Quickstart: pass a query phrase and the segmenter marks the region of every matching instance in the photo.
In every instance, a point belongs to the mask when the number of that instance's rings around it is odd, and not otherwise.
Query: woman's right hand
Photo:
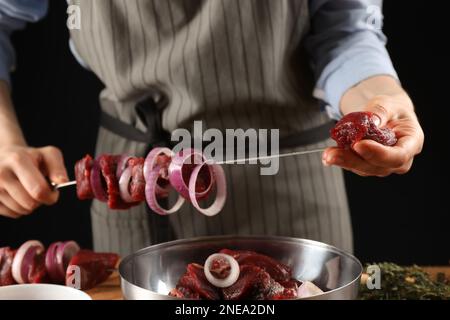
[[[0,147],[0,215],[6,216],[12,218],[18,218],[24,215],[28,215],[41,205],[53,205],[58,199],[59,193],[51,188],[46,178],[56,183],[68,182],[68,178],[62,154],[60,150],[54,147],[49,146],[40,148],[35,148],[19,146],[9,146],[7,147]]]

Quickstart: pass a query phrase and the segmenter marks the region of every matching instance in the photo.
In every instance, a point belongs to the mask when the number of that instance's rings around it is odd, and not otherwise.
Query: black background
[[[412,97],[426,134],[426,143],[423,153],[417,157],[412,171],[406,175],[386,178],[362,178],[346,173],[346,179],[354,227],[355,253],[363,262],[382,261],[392,261],[404,264],[447,264],[450,258],[450,216],[447,181],[449,176],[446,164],[448,143],[446,139],[448,126],[444,113],[448,105],[446,81],[450,55],[444,43],[448,38],[445,27],[446,21],[436,15],[446,10],[435,5],[432,10],[424,1],[384,1],[385,31],[389,39],[388,47],[403,85]],[[51,1],[49,15],[41,22],[28,26],[26,30],[16,33],[13,38],[17,50],[18,68],[13,76],[14,102],[29,144],[34,146],[55,145],[62,149],[69,169],[84,153],[93,153],[98,120],[98,111],[96,104],[102,86],[95,76],[79,66],[68,49],[68,32],[66,28],[65,1]],[[74,190],[62,190],[60,202],[52,207],[41,208],[34,215],[15,221],[0,217],[0,247],[6,245],[17,247],[27,239],[38,239],[47,244],[55,240],[74,239],[84,247],[90,247],[92,243],[88,202],[77,201]]]

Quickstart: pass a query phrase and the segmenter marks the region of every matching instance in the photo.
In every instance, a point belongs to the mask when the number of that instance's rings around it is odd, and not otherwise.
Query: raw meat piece
[[[119,259],[119,255],[112,253],[97,253],[90,250],[81,250],[70,260],[69,266],[78,266],[80,269],[80,289],[85,290],[92,288],[106,280],[111,274]],[[66,276],[66,285],[73,286],[72,281],[71,283],[72,271],[69,267]]]
[[[223,279],[227,278],[230,274],[231,270],[231,266],[229,262],[226,259],[222,258],[215,258],[211,263],[210,267],[210,271],[213,276],[218,279]]]
[[[180,287],[172,289],[170,293],[169,292],[169,296],[186,299],[196,299],[196,300],[200,299],[200,295],[199,294],[192,291],[191,290],[180,286]]]
[[[222,289],[223,298],[226,300],[241,300],[245,299],[258,300],[262,300],[269,299],[273,296],[281,295],[286,290],[265,271],[261,268],[254,265],[243,265],[240,269],[240,275],[236,283],[229,287]]]
[[[272,300],[280,300],[293,299],[299,297],[297,296],[298,288],[301,286],[302,282],[295,279],[292,279],[287,282],[281,283],[280,284],[284,287],[284,291],[282,293],[276,294],[270,297],[269,299]]]
[[[203,270],[203,266],[193,263],[187,266],[187,271],[180,279],[177,286],[177,289],[182,290],[184,288],[188,289],[193,292],[198,294],[200,298],[210,300],[216,300],[220,299],[219,293],[216,287],[215,287],[207,280]]]
[[[227,249],[223,249],[219,252],[229,255],[236,259],[239,265],[250,265],[257,266],[261,268],[269,274],[275,281],[282,282],[286,282],[291,280],[291,271],[289,267],[265,255],[250,251],[236,251]]]
[[[120,192],[116,175],[116,169],[118,158],[117,156],[106,155],[102,155],[97,159],[104,181],[105,181],[108,198],[108,204],[109,208],[114,209],[127,209],[133,206],[134,204],[125,203],[120,196]]]
[[[378,128],[377,123],[378,116],[371,112],[354,112],[348,114],[341,119],[331,131],[331,136],[337,143],[339,147],[347,149],[353,146],[357,142],[364,139],[370,139],[387,146],[395,145],[397,141],[395,134],[390,128]]]
[[[33,257],[32,263],[25,268],[27,269],[22,269],[22,279],[27,283],[44,283],[49,282],[47,271],[45,264],[45,257],[46,253],[44,249],[38,247],[34,247],[26,254],[24,260],[27,260],[26,257],[29,253],[31,257]]]
[[[75,176],[77,183],[77,192],[78,198],[82,200],[87,199],[93,199],[94,195],[91,187],[90,178],[91,171],[93,163],[93,159],[90,155],[86,155],[86,156],[77,162],[75,166]]]
[[[131,158],[128,162],[128,166],[132,168],[132,172],[131,177],[129,188],[130,194],[133,201],[138,202],[145,201],[145,179],[143,173],[144,158]]]
[[[392,146],[396,144],[397,143],[397,139],[394,132],[391,129],[387,128],[376,128],[376,130],[372,130],[370,127],[365,138],[368,139],[373,140],[381,144],[388,146]]]
[[[0,286],[3,286],[12,285],[16,283],[12,275],[12,266],[14,255],[15,257],[16,250],[14,250],[9,247],[3,247],[5,248],[0,248]]]
[[[297,293],[302,283],[302,282],[292,278],[291,271],[289,267],[267,256],[251,251],[240,251],[236,250],[222,249],[219,253],[231,256],[238,261],[240,271],[239,276],[236,282],[230,286],[225,288],[218,288],[211,284],[205,276],[203,267],[197,264],[188,264],[187,271],[180,279],[176,288],[171,291],[169,295],[180,298],[201,299],[216,299],[221,298],[225,300],[270,300],[293,299],[298,297]],[[225,277],[231,266],[220,259],[215,259],[210,264],[210,271],[219,278]]]

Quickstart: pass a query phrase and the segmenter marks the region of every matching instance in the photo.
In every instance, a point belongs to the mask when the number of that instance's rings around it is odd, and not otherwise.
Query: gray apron
[[[100,127],[96,153],[144,155],[155,141],[147,141],[133,136],[140,133],[152,140],[156,127],[167,133],[178,128],[192,129],[193,120],[202,120],[205,128],[279,128],[282,139],[290,141],[281,152],[286,152],[328,146],[327,130],[330,120],[312,97],[313,80],[302,42],[309,29],[308,0],[73,0],[81,9],[81,30],[71,30],[71,38],[78,54],[88,66],[106,85],[100,96],[100,105],[108,124],[116,120],[129,127],[130,135],[106,125]],[[144,204],[126,211],[109,210],[104,203],[94,200],[91,208],[94,250],[119,252],[122,256],[154,243],[173,239],[222,234],[249,234],[290,236],[308,238],[332,244],[348,251],[352,251],[352,231],[342,172],[336,168],[323,168],[320,153],[280,159],[280,172],[273,176],[261,176],[258,165],[225,165],[229,195],[224,210],[214,217],[204,217],[187,202],[180,211],[168,217],[161,217],[149,211]]]

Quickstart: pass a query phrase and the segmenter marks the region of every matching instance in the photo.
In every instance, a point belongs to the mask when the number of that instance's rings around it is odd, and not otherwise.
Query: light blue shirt
[[[347,90],[363,80],[376,75],[388,75],[398,78],[385,46],[386,38],[381,30],[383,18],[381,12],[382,0],[309,0],[309,4],[311,20],[311,30],[306,39],[306,46],[311,57],[316,79],[316,88],[313,93],[315,97],[323,101],[330,116],[337,119],[341,116],[339,109],[339,103],[343,95]],[[48,10],[48,0],[0,0],[0,79],[10,82],[9,73],[14,70],[15,62],[14,49],[10,41],[10,36],[13,31],[23,28],[27,22],[35,22],[42,18]]]

